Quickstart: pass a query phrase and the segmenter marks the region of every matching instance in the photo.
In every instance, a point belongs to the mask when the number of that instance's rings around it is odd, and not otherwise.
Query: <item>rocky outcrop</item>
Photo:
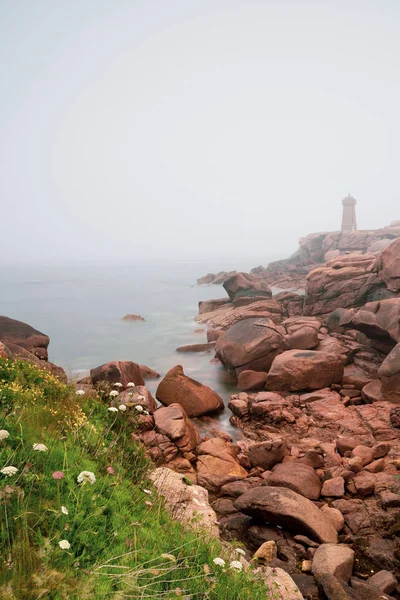
[[[383,362],[378,371],[378,377],[381,382],[381,391],[382,398],[391,402],[398,404],[400,404],[400,343],[398,343]]]
[[[158,372],[151,368],[145,365],[139,365],[141,374],[144,380],[149,379],[156,379],[160,378],[160,374]]]
[[[50,338],[46,335],[23,322],[9,318],[4,316],[0,316],[0,341],[9,347],[11,345],[20,347],[35,355],[37,357],[42,360],[48,360],[48,351],[47,351],[50,340]]]
[[[157,430],[168,437],[179,449],[182,453],[193,452],[200,442],[200,435],[196,426],[191,422],[183,408],[180,404],[172,404],[166,407],[160,407],[154,414],[154,420]]]
[[[266,486],[250,490],[235,500],[234,505],[239,511],[267,522],[282,526],[297,534],[303,534],[320,543],[337,543],[337,532],[329,518],[322,512],[309,500],[289,489],[281,487]]]
[[[268,298],[272,296],[271,290],[266,282],[254,275],[247,273],[237,273],[225,281],[223,285],[224,288],[227,292],[229,297],[232,301],[239,298],[257,296],[264,296]]]
[[[375,269],[379,278],[386,286],[390,290],[394,292],[400,292],[400,239],[395,240],[379,256],[375,265]]]
[[[284,337],[286,332],[283,328],[275,325],[271,319],[263,318],[251,318],[237,323],[231,327],[217,340],[216,347],[216,355],[226,367],[229,370],[234,371],[237,375],[242,371],[246,370],[263,371],[268,371],[275,357],[287,347]]]
[[[159,467],[150,474],[150,477],[159,494],[165,498],[165,506],[174,518],[182,522],[190,524],[191,527],[203,529],[217,538],[219,535],[216,515],[209,503],[207,490],[199,485],[188,485],[179,474],[165,467]]]
[[[233,303],[218,308],[210,312],[202,313],[196,317],[196,321],[209,324],[208,326],[221,331],[225,331],[238,322],[252,318],[268,318],[280,320],[283,310],[282,305],[273,299],[267,300],[257,300],[247,305],[241,306],[237,306]]]
[[[228,279],[238,272],[234,271],[226,272],[222,271],[216,274],[210,273],[198,279],[197,282],[198,285],[209,284],[215,284],[215,285],[224,283],[225,280]]]
[[[118,383],[122,383],[122,388],[126,389],[129,382],[132,382],[136,385],[144,385],[144,380],[142,376],[141,370],[139,365],[131,361],[112,361],[90,370],[90,375],[93,385],[95,385],[101,382],[106,382],[110,384]]]
[[[168,372],[160,383],[157,389],[156,394],[157,399],[163,404],[168,406],[175,403],[180,404],[190,418],[209,414],[223,409],[224,405],[220,396],[210,388],[185,375],[181,366],[177,365]]]
[[[351,326],[356,329],[364,333],[367,337],[379,340],[393,346],[396,343],[400,342],[400,297],[364,304],[362,308],[354,313],[351,318]]]
[[[341,357],[323,352],[313,351],[309,351],[289,350],[275,357],[267,377],[266,388],[270,390],[284,391],[292,391],[324,388],[340,381],[343,377],[344,363]]]

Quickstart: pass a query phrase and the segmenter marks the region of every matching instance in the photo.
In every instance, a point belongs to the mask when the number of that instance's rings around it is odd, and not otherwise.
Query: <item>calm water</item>
[[[175,352],[178,346],[206,341],[205,326],[193,321],[198,312],[198,301],[226,296],[223,286],[197,286],[195,280],[206,273],[232,269],[247,270],[261,263],[266,264],[267,260],[254,258],[243,261],[197,262],[155,261],[112,264],[108,263],[77,263],[73,265],[0,267],[0,314],[26,322],[50,336],[49,359],[64,368],[70,376],[87,374],[89,369],[111,360],[130,360],[150,366],[163,375],[176,364],[181,364],[186,374],[216,390],[226,402],[236,389],[221,366],[210,363],[213,353],[189,354]],[[238,433],[229,425],[230,412],[228,409],[206,426],[217,426],[232,434]],[[121,321],[126,313],[140,314],[146,319],[146,323]],[[146,385],[154,393],[159,382],[149,380]],[[204,329],[204,333],[194,333],[199,328]],[[202,430],[206,425],[206,419],[202,424]]]

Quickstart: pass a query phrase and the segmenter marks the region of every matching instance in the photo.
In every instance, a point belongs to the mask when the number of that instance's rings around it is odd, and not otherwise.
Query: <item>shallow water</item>
[[[226,296],[223,286],[196,286],[196,280],[206,273],[234,269],[248,271],[255,265],[268,263],[267,259],[254,258],[246,260],[196,262],[172,261],[154,261],[117,263],[80,263],[70,264],[0,267],[0,314],[24,321],[50,336],[49,359],[64,368],[69,376],[85,376],[91,368],[112,360],[131,360],[155,368],[162,376],[174,365],[181,364],[186,374],[216,390],[227,404],[236,387],[222,366],[211,362],[214,353],[176,353],[177,346],[206,342],[206,326],[195,322],[199,301]],[[224,430],[236,439],[242,434],[229,424],[230,410],[226,409],[214,418],[197,420],[203,432],[216,428]],[[121,320],[126,313],[140,314],[147,322],[129,322]],[[160,380],[146,382],[147,387],[154,393]],[[205,333],[195,333],[200,327]]]

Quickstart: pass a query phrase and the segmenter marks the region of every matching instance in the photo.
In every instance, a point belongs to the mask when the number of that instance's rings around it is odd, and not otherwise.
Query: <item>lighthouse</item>
[[[343,210],[342,221],[342,225],[341,232],[356,231],[357,229],[356,216],[355,207],[356,203],[356,199],[349,194],[342,200]]]

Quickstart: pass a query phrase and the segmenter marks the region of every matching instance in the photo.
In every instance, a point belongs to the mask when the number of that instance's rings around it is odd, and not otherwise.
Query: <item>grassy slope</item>
[[[186,528],[169,517],[155,491],[147,479],[148,464],[142,447],[131,439],[131,433],[135,425],[135,412],[112,413],[107,410],[107,404],[96,398],[78,395],[47,372],[39,370],[27,363],[0,359],[0,429],[8,430],[9,436],[0,442],[0,469],[10,465],[19,469],[15,476],[0,475],[0,599],[104,599],[121,600],[125,598],[242,599],[267,599],[266,586],[254,580],[249,572],[236,572],[229,567],[229,556],[218,540],[206,538],[192,529]],[[77,477],[84,470],[95,473],[96,483],[78,484]],[[212,560],[220,555],[227,560],[227,568],[216,566]],[[33,450],[33,444],[46,444],[47,451]],[[55,471],[62,471],[65,475],[60,481],[52,478]],[[60,540],[67,540],[71,547],[64,551],[59,545]],[[68,514],[62,513],[61,506],[67,508]]]

